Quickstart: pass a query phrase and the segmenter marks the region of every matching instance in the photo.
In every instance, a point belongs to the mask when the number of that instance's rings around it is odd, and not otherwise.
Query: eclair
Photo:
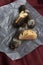
[[[24,32],[23,30],[21,34],[20,32],[19,39],[22,40],[35,40],[37,37],[37,33],[35,31],[31,30],[24,30]]]

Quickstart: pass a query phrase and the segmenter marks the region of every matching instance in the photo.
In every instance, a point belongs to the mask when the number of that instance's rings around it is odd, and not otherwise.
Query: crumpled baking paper
[[[10,59],[14,60],[22,58],[22,57],[31,52],[38,47],[38,46],[43,45],[43,18],[31,5],[26,2],[26,0],[18,0],[14,2],[4,6],[0,7],[0,52],[4,52]],[[36,25],[34,29],[32,30],[36,30],[38,35],[38,38],[36,40],[32,41],[23,41],[22,45],[14,51],[10,50],[8,46],[9,44],[10,39],[11,39],[13,34],[15,33],[17,29],[12,27],[12,21],[17,17],[19,13],[18,14],[18,9],[20,5],[25,5],[26,7],[30,12],[30,13],[35,20],[36,21]]]

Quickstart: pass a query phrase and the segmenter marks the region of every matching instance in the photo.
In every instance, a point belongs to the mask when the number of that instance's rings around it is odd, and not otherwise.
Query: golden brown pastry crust
[[[21,34],[20,32],[19,39],[22,40],[33,40],[37,38],[37,33],[35,31],[31,30],[24,30]]]

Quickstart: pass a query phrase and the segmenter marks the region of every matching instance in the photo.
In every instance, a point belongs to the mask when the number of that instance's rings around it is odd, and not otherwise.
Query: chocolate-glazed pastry
[[[27,9],[26,9],[25,5],[21,5],[19,8],[19,12],[20,14],[22,10],[23,11],[29,14],[29,19],[32,19],[32,17],[29,10]]]
[[[21,5],[20,8],[22,9],[20,13],[19,14],[19,15],[16,19],[15,21],[14,19],[13,26],[17,28],[25,26],[27,23],[28,28],[34,28],[35,24],[35,22],[32,16],[33,15],[31,15],[29,10],[25,9],[25,6]]]
[[[26,8],[25,5],[21,5],[19,8],[19,13],[22,11],[24,11],[24,13]]]
[[[34,19],[30,19],[32,20],[29,20],[27,24],[28,28],[34,28],[35,27],[35,23]]]
[[[28,20],[34,19],[33,18],[29,10],[26,9],[25,12],[28,13]]]
[[[17,19],[13,22],[13,26],[18,28],[19,27],[23,26],[24,25],[28,22],[28,13],[25,12],[24,14],[24,11],[22,11],[19,15]]]
[[[21,41],[14,38],[12,38],[9,44],[9,48],[13,50],[17,49],[21,44]]]
[[[13,34],[13,36],[9,44],[9,48],[13,50],[14,50],[19,47],[22,43],[23,42],[19,40],[19,35],[21,32],[21,31],[17,29],[18,30],[14,33],[16,34]]]

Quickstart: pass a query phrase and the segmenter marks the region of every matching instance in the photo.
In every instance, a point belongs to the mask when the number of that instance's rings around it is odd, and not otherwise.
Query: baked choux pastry
[[[23,30],[21,34],[20,32],[19,39],[22,40],[35,40],[37,37],[37,33],[35,31],[31,30],[24,30],[24,32]]]

